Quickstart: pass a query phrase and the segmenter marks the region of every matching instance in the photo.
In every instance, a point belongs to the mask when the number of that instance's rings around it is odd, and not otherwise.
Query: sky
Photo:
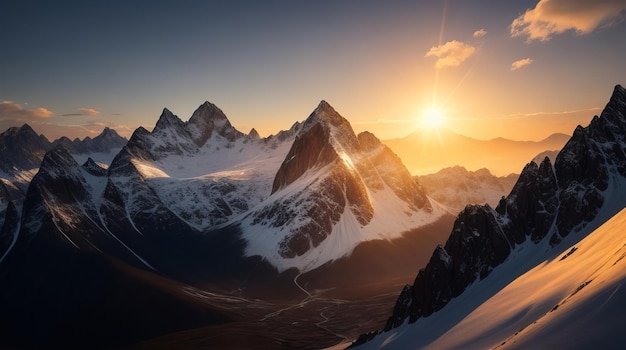
[[[98,135],[106,125],[129,137],[139,125],[151,130],[165,106],[185,121],[204,100],[220,106],[236,129],[246,133],[253,127],[264,137],[304,120],[322,99],[327,101],[359,131],[369,130],[382,139],[402,137],[423,126],[422,115],[434,107],[443,117],[442,125],[461,134],[482,139],[505,137],[517,140],[540,140],[555,132],[571,133],[577,124],[585,125],[605,106],[615,84],[626,84],[626,0],[488,0],[474,2],[460,0],[386,1],[302,0],[122,1],[3,1],[0,12],[0,131],[27,123],[51,140],[64,135],[72,138]]]

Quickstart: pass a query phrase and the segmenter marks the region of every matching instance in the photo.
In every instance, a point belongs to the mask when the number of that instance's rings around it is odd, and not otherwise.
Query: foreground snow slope
[[[445,308],[427,318],[420,319],[414,324],[405,324],[364,345],[363,349],[439,349],[468,348],[474,349],[511,348],[533,349],[542,348],[619,348],[626,340],[626,335],[621,331],[623,327],[623,314],[626,309],[626,291],[622,286],[626,281],[626,237],[623,230],[626,225],[626,209],[620,212],[581,241],[569,247],[559,254],[544,260],[501,290],[458,322],[458,315],[480,298],[480,288],[476,285],[472,286],[460,297],[454,300]],[[505,266],[500,268],[488,279],[479,283],[483,288],[485,283],[497,286],[497,281],[504,279],[527,260],[537,261],[538,255],[529,244],[517,250]],[[444,333],[448,326],[453,327]]]

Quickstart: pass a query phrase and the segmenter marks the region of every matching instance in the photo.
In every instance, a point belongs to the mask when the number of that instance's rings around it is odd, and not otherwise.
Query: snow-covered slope
[[[414,324],[405,324],[366,344],[363,349],[406,349],[410,348],[441,349],[537,349],[545,348],[568,349],[602,348],[611,349],[621,348],[626,338],[623,329],[623,315],[626,309],[626,291],[622,287],[626,280],[626,237],[622,229],[626,226],[626,208],[579,242],[567,247],[559,253],[545,254],[549,247],[542,247],[538,253],[536,247],[526,245],[517,250],[506,263],[497,269],[489,279],[470,287],[462,296],[454,300],[445,308],[427,318],[421,319]],[[537,264],[501,290],[497,290],[508,276],[519,271],[519,264],[528,269],[528,259]],[[481,293],[490,288],[495,294],[483,303]],[[472,310],[466,306],[479,306]]]
[[[577,127],[572,137],[558,155],[554,167],[546,157],[539,166],[532,161],[525,167],[509,196],[501,200],[495,210],[488,206],[469,206],[458,216],[446,245],[437,247],[426,267],[419,272],[413,285],[405,288],[385,329],[392,332],[376,337],[372,346],[395,343],[402,349],[402,337],[418,349],[434,341],[455,342],[454,338],[444,337],[447,332],[514,280],[532,270],[536,271],[549,262],[570,252],[572,247],[626,207],[626,155],[626,89],[616,86],[612,96],[600,117],[595,116],[588,127]],[[520,320],[528,321],[525,315],[533,315],[532,310],[543,310],[543,306],[554,307],[560,300],[543,300],[540,291],[533,304],[504,320],[502,324],[513,324],[516,328],[508,337],[520,328]],[[468,347],[483,334],[477,331],[466,338]],[[484,308],[496,319],[507,310]],[[607,252],[620,250],[621,246],[606,245],[600,248]],[[371,334],[361,336],[360,341],[371,338]],[[404,324],[407,320],[415,326]],[[485,334],[495,330],[485,329]],[[393,330],[400,326],[402,331]],[[566,282],[564,288],[570,288]]]
[[[433,207],[417,182],[413,180],[399,158],[370,133],[355,135],[348,121],[342,117],[323,100],[312,114],[308,117],[275,177],[271,196],[243,218],[241,226],[248,244],[247,255],[261,255],[281,271],[294,267],[305,272],[347,255],[361,242],[376,239],[392,239],[411,229],[433,222],[443,214],[443,209],[437,206]]]

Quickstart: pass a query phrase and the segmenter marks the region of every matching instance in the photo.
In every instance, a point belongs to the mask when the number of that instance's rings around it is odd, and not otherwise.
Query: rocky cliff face
[[[499,203],[495,210],[488,206],[468,206],[459,214],[446,245],[437,247],[426,267],[419,271],[413,285],[407,287],[411,292],[411,297],[407,296],[408,292],[402,292],[401,305],[409,304],[409,308],[397,308],[390,320],[387,329],[399,326],[407,317],[411,323],[419,318],[428,316],[444,307],[451,299],[461,294],[473,282],[487,278],[493,269],[500,265],[519,244],[529,241],[536,243],[547,240],[554,246],[571,233],[579,231],[596,217],[607,200],[626,205],[625,199],[611,197],[611,188],[626,178],[625,164],[626,134],[626,90],[617,85],[610,100],[600,117],[594,117],[589,126],[577,128],[569,141],[558,155],[554,167],[547,156],[540,165],[532,162],[525,167],[510,194]],[[608,217],[616,213],[607,213]]]

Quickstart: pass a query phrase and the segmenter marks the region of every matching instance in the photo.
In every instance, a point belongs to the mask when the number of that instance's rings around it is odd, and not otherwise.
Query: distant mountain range
[[[441,349],[464,348],[621,348],[625,340],[621,318],[626,308],[626,292],[621,287],[626,281],[626,240],[623,230],[626,202],[626,89],[618,85],[600,116],[595,116],[587,127],[577,127],[572,137],[558,154],[553,165],[548,156],[539,164],[532,162],[526,165],[510,194],[495,206],[469,206],[459,213],[447,242],[437,247],[426,266],[418,272],[413,284],[405,286],[382,333],[376,332],[362,335],[357,343],[365,342],[363,349],[386,349],[423,348]]]
[[[503,138],[497,138],[489,140],[479,140],[458,134],[444,128],[434,129],[421,129],[403,138],[383,140],[383,143],[390,147],[401,159],[411,173],[418,176],[430,174],[445,168],[456,166],[461,166],[471,171],[486,168],[498,176],[506,176],[512,173],[517,173],[531,159],[538,154],[545,151],[559,151],[571,136],[564,134],[554,134],[541,141],[515,141]]]
[[[430,198],[445,206],[450,212],[455,214],[459,212],[466,206],[470,204],[488,204],[494,207],[499,203],[500,199],[510,193],[518,178],[519,174],[511,174],[507,176],[498,177],[492,174],[489,170],[485,168],[474,171],[469,171],[460,166],[457,166],[443,169],[435,173],[416,177]]]

